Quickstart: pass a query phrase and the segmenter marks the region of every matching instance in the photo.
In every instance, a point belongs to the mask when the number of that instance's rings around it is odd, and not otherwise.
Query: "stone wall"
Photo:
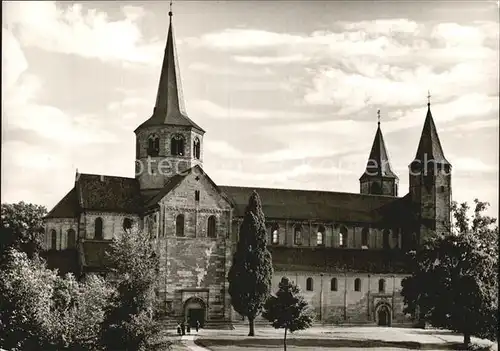
[[[83,233],[85,239],[95,239],[95,222],[97,218],[101,218],[103,223],[103,240],[112,240],[114,235],[121,235],[124,231],[123,225],[125,218],[132,219],[133,225],[137,225],[140,221],[140,217],[134,214],[116,213],[109,212],[87,211],[82,215],[83,217],[82,225]]]

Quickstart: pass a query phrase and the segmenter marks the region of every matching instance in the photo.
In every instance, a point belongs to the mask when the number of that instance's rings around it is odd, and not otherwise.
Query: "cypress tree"
[[[267,248],[267,237],[265,223],[265,219],[259,195],[256,191],[253,191],[246,209],[243,221],[240,227],[239,238],[236,250],[233,256],[233,262],[228,274],[229,288],[229,293],[231,297],[231,303],[233,307],[239,314],[248,318],[249,324],[249,336],[255,336],[254,325],[254,320],[261,312],[266,301],[270,294],[273,272],[271,255]]]

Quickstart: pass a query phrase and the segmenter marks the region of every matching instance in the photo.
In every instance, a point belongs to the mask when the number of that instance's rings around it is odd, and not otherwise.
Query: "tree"
[[[454,232],[446,235],[439,235],[425,243],[422,248],[412,253],[414,265],[412,275],[402,281],[402,293],[406,305],[405,312],[414,314],[417,310],[424,320],[428,321],[434,326],[453,330],[464,334],[464,345],[469,346],[471,335],[497,339],[498,289],[498,226],[492,227],[497,220],[483,214],[489,205],[476,199],[474,213],[470,220],[467,213],[470,207],[465,202],[460,205],[454,204],[452,208],[455,222]]]
[[[113,241],[109,255],[111,267],[111,273],[109,277],[116,289],[116,293],[113,297],[112,303],[107,310],[103,329],[102,342],[107,350],[151,350],[152,344],[160,329],[156,319],[156,302],[155,289],[158,279],[159,261],[152,243],[147,235],[142,232],[134,232],[128,231]]]
[[[79,283],[71,274],[64,277],[58,276],[56,271],[51,270],[46,267],[45,262],[36,255],[32,259],[28,258],[26,253],[11,249],[6,256],[6,262],[0,273],[0,346],[12,350],[100,350],[98,337],[104,314],[104,306],[107,305],[111,290],[102,278],[90,276]]]
[[[234,309],[240,314],[247,317],[249,321],[249,336],[255,336],[254,325],[254,320],[261,312],[264,304],[270,293],[273,272],[271,255],[267,248],[267,239],[264,214],[262,210],[261,202],[258,194],[255,190],[250,197],[245,213],[243,221],[240,227],[239,238],[236,250],[233,256],[233,262],[228,274],[229,287],[228,291],[231,297],[231,303]]]
[[[292,333],[298,330],[303,330],[311,326],[314,318],[314,314],[307,302],[301,294],[298,286],[284,277],[279,284],[279,289],[275,296],[270,296],[264,306],[263,317],[269,321],[275,329],[284,328],[284,350],[286,351],[286,339],[288,329]]]
[[[47,209],[43,206],[21,202],[14,204],[1,204],[1,217],[0,240],[0,259],[5,258],[8,248],[14,248],[26,252],[30,258],[42,249],[44,240],[43,218],[47,213]]]

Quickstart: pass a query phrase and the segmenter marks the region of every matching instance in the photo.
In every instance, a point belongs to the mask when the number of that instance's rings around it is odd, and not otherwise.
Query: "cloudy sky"
[[[376,110],[381,109],[382,127],[394,170],[400,177],[400,196],[408,192],[408,165],[414,158],[426,111],[428,89],[432,94],[432,110],[446,157],[453,165],[453,199],[471,202],[475,197],[490,202],[493,215],[498,212],[498,166],[499,61],[498,2],[427,2],[201,1],[175,1],[174,22],[184,94],[189,116],[206,130],[204,168],[217,184],[329,190],[359,192],[359,177],[364,170],[376,128]],[[168,23],[168,2],[42,2],[2,2],[2,202],[28,201],[52,207],[73,186],[75,171],[134,177],[134,129],[152,114]]]

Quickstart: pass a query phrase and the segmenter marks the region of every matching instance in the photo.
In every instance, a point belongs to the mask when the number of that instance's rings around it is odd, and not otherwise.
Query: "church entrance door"
[[[201,299],[197,298],[191,298],[186,301],[184,310],[184,314],[186,321],[191,327],[195,327],[198,320],[202,328],[204,326],[205,318],[205,304]]]
[[[377,312],[378,321],[378,325],[381,326],[390,326],[390,312],[387,306],[385,305],[381,305],[383,306],[380,306]]]

